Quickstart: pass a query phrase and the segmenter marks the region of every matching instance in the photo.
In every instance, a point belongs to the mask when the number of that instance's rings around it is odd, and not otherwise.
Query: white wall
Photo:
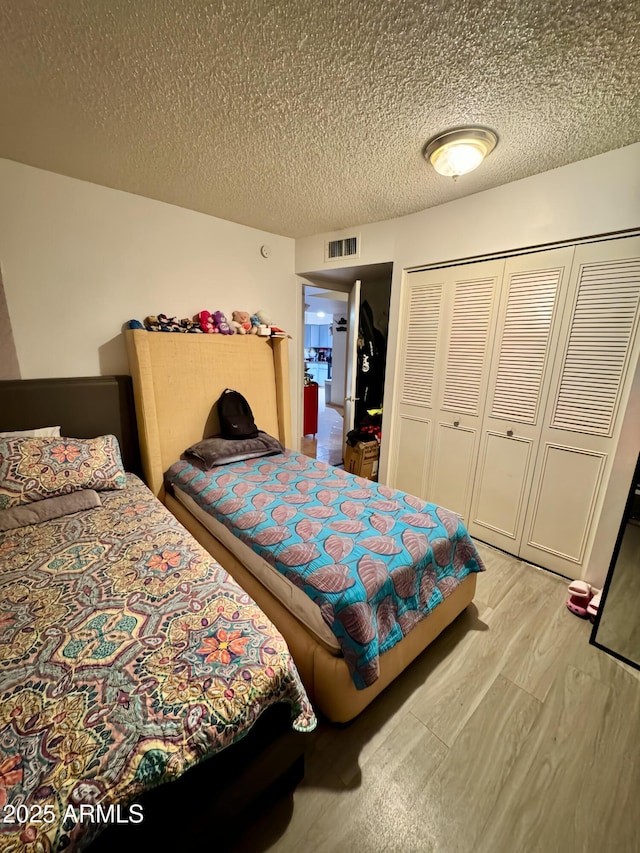
[[[128,373],[128,367],[121,327],[130,319],[158,313],[188,317],[203,309],[222,310],[229,315],[234,310],[268,310],[274,321],[297,338],[300,334],[301,298],[293,270],[295,241],[178,207],[51,173],[6,160],[0,160],[0,263],[22,378]],[[299,435],[297,401],[293,396],[294,436]],[[268,260],[261,257],[260,248],[265,242],[273,249]]]

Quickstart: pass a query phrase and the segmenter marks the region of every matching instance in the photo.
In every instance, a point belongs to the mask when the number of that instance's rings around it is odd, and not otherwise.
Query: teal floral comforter
[[[338,640],[356,687],[361,689],[375,682],[379,675],[379,656],[399,642],[417,623],[455,589],[467,575],[484,569],[479,555],[460,518],[451,511],[288,450],[282,454],[225,465],[205,471],[185,459],[174,464],[166,474],[167,481],[193,497],[196,502],[313,599]]]
[[[126,489],[101,493],[102,506],[0,534],[0,815],[26,817],[20,824],[0,822],[0,849],[5,853],[30,853],[81,849],[98,828],[73,819],[82,804],[127,803],[146,789],[175,778],[194,765],[242,737],[267,706],[283,701],[290,704],[294,728],[311,731],[316,721],[283,638],[252,601],[135,477],[128,474]]]

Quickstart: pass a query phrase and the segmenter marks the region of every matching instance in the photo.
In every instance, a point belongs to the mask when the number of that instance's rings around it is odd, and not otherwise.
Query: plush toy
[[[219,331],[215,325],[213,315],[207,310],[199,311],[198,317],[198,321],[202,332],[211,334]]]
[[[250,320],[252,328],[252,333],[256,334],[258,332],[258,328],[260,325],[260,321],[257,315],[255,314],[254,314],[250,316]]]
[[[180,332],[181,330],[179,321],[174,317],[169,317],[165,314],[157,315],[157,319],[160,325],[160,330],[167,332]]]
[[[254,316],[257,318],[259,324],[266,326],[271,326],[271,317],[267,312],[263,310],[258,310]]]
[[[131,319],[128,323],[129,328],[132,329],[140,329],[144,330],[146,328],[145,327],[141,322],[136,319]]]
[[[242,334],[255,334],[258,328],[254,328],[251,323],[250,316],[247,312],[235,310],[232,314],[232,320],[231,324],[237,333]]]
[[[190,333],[202,333],[199,323],[195,322],[189,318],[182,318],[179,323],[181,332]]]
[[[220,334],[230,335],[234,334],[234,329],[230,327],[226,317],[223,312],[219,311],[215,311],[213,317],[213,321],[216,329]]]
[[[254,316],[258,322],[257,334],[261,336],[270,336],[271,334],[270,316],[264,311],[260,309]]]
[[[157,316],[155,315],[150,315],[145,318],[144,323],[144,327],[149,331],[161,331],[161,325]]]

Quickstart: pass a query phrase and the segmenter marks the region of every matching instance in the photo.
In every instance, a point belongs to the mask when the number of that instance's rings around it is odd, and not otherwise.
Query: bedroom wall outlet
[[[267,245],[265,244],[260,247],[260,252],[263,258],[269,258],[271,255],[271,248]]]

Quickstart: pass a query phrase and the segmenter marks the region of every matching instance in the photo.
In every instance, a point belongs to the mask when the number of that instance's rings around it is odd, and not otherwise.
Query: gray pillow
[[[95,490],[82,490],[71,493],[45,499],[25,505],[12,507],[8,509],[0,510],[0,533],[16,528],[36,524],[76,512],[101,506],[101,499]]]
[[[257,437],[248,439],[226,439],[220,436],[214,436],[197,443],[185,450],[183,456],[188,459],[195,459],[202,463],[205,468],[210,468],[234,462],[247,460],[253,458],[271,455],[283,452],[285,448],[277,439],[260,430]]]

